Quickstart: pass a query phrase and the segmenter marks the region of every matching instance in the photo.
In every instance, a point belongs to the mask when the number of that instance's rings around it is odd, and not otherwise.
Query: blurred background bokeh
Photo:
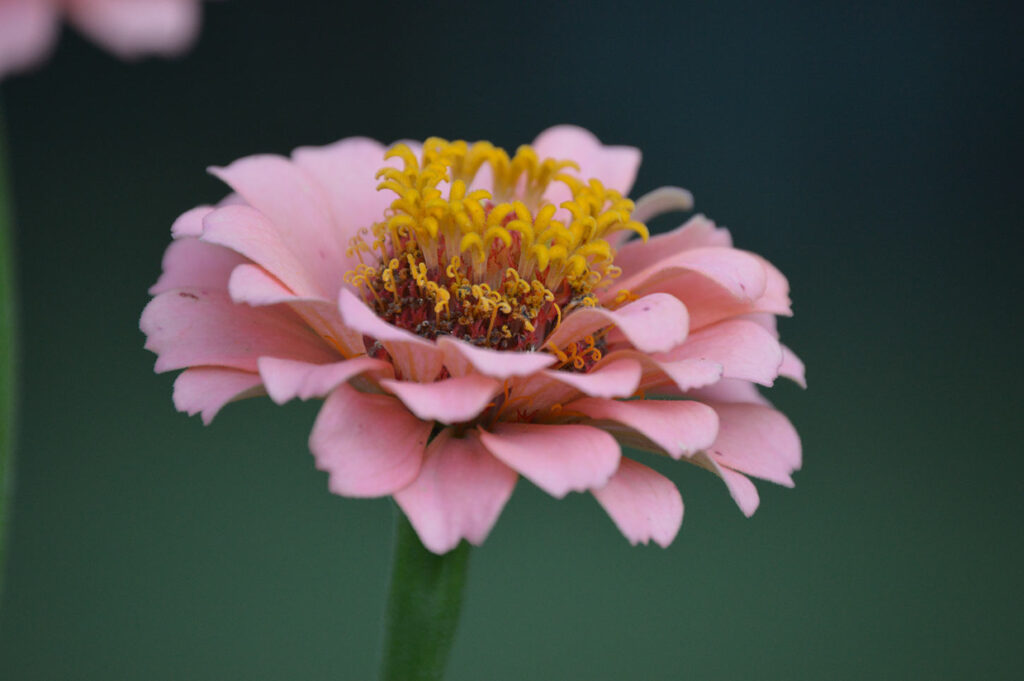
[[[1020,283],[1024,75],[1020,12],[990,4],[844,3],[522,3],[447,7],[434,3],[283,3],[249,0],[208,4],[197,48],[181,60],[124,64],[67,31],[46,67],[1,84],[15,191],[22,341],[17,493],[0,623],[0,679],[370,679],[376,671],[394,514],[390,501],[332,497],[305,444],[317,405],[274,406],[264,399],[232,404],[208,427],[173,410],[170,375],[155,376],[137,324],[176,215],[226,192],[204,169],[254,152],[279,152],[363,134],[387,141],[438,135],[519,145],[555,122],[583,124],[608,143],[633,144],[645,152],[635,195],[666,183],[691,188],[700,211],[732,229],[737,245],[764,254],[789,276],[797,315],[782,323],[783,338],[808,364],[809,390],[782,383],[769,393],[803,435],[805,466],[791,491],[759,482],[763,506],[745,520],[714,476],[684,464],[659,465],[682,489],[687,511],[682,531],[670,549],[631,548],[589,495],[555,501],[522,482],[485,546],[474,553],[464,614],[450,669],[451,679],[1024,679],[1021,518],[1024,510]]]

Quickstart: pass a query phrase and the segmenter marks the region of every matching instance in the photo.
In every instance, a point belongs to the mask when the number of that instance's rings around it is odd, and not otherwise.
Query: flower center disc
[[[384,157],[402,159],[403,168],[387,166],[378,171],[379,189],[397,194],[383,221],[362,230],[350,243],[349,254],[357,256],[362,264],[345,275],[379,316],[394,325],[429,339],[448,334],[478,346],[502,350],[531,351],[544,349],[545,341],[566,314],[578,307],[599,304],[594,293],[608,287],[621,271],[613,264],[614,250],[605,237],[616,231],[630,230],[647,239],[647,226],[630,219],[634,203],[594,179],[585,182],[562,171],[575,162],[540,158],[530,146],[521,146],[513,156],[487,142],[469,143],[432,138],[425,141],[420,158],[405,144],[394,145]],[[546,348],[581,371],[601,357],[598,341],[589,337],[582,348]],[[572,197],[556,206],[546,198],[555,182],[566,187]],[[383,347],[369,347],[369,356],[383,356]]]

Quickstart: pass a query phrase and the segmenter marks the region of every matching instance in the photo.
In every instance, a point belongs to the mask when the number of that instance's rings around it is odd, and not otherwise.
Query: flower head
[[[123,59],[133,59],[150,54],[169,56],[181,53],[191,45],[198,31],[200,15],[199,0],[0,0],[0,79],[10,73],[31,68],[46,58],[55,44],[61,18],[64,14],[77,29]]]
[[[318,467],[328,472],[331,491],[346,496],[394,496],[428,548],[442,554],[462,541],[483,542],[521,475],[555,497],[590,490],[630,541],[669,545],[681,525],[684,505],[674,484],[647,466],[622,456],[620,443],[697,464],[721,477],[744,514],[754,513],[759,497],[745,473],[789,486],[800,463],[800,442],[790,423],[761,396],[754,384],[770,385],[781,374],[802,382],[802,365],[777,339],[774,315],[789,314],[788,285],[779,271],[757,255],[734,249],[728,232],[699,215],[671,233],[650,237],[644,222],[659,213],[690,208],[689,193],[664,187],[634,202],[627,198],[641,157],[635,148],[603,146],[586,130],[560,125],[512,154],[485,142],[429,140],[384,147],[372,140],[353,137],[324,148],[300,148],[289,158],[256,155],[212,171],[235,191],[217,206],[196,207],[177,219],[160,278],[140,322],[159,371],[186,369],[175,382],[175,405],[208,421],[230,400],[266,393],[276,402],[325,397],[309,441]]]

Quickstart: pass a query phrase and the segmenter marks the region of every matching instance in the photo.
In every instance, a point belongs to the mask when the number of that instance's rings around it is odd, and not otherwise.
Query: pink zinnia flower
[[[349,138],[323,148],[300,148],[289,157],[257,155],[211,171],[235,191],[216,207],[200,206],[180,216],[141,324],[159,372],[185,369],[174,384],[175,407],[209,421],[227,401],[267,392],[275,402],[326,397],[308,443],[334,494],[358,497],[393,495],[429,550],[443,554],[463,540],[483,542],[521,475],[555,497],[590,490],[629,541],[669,545],[681,525],[684,504],[673,482],[620,452],[620,443],[695,464],[719,475],[744,514],[754,513],[759,496],[746,474],[789,486],[802,458],[799,440],[789,421],[762,398],[754,384],[769,385],[781,374],[802,382],[802,364],[776,339],[775,315],[790,314],[787,280],[760,256],[732,248],[730,233],[699,215],[673,232],[649,238],[643,222],[658,213],[689,208],[688,192],[663,187],[634,202],[626,199],[641,159],[636,148],[604,146],[584,129],[561,125],[510,155],[486,142],[471,144],[435,139],[385,148],[373,139]]]
[[[200,19],[200,0],[0,0],[0,78],[12,73],[33,67],[46,58],[55,44],[61,19],[64,14],[77,29],[121,58],[132,59],[151,54],[173,56],[186,50],[196,38]]]

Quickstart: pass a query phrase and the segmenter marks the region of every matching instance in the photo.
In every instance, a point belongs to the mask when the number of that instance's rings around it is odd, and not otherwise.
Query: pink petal
[[[285,303],[291,308],[313,329],[344,357],[353,357],[366,353],[362,335],[350,329],[343,323],[337,305],[329,301],[315,298],[301,298],[297,296],[259,266],[246,264],[236,267],[231,274],[228,289],[233,302],[256,306],[263,306]]]
[[[442,336],[437,339],[437,347],[443,352],[444,364],[452,375],[464,375],[475,371],[500,380],[516,376],[526,376],[544,369],[557,360],[552,354],[538,352],[523,352],[501,351],[475,346],[451,336]]]
[[[733,379],[722,379],[716,383],[686,392],[685,396],[704,402],[747,403],[760,404],[770,406],[769,401],[761,394],[756,385],[748,381]]]
[[[689,456],[710,446],[714,442],[718,429],[718,417],[714,409],[699,402],[687,400],[639,400],[621,401],[596,398],[583,398],[565,406],[566,413],[578,412],[598,421],[609,421],[621,424],[641,435],[674,458]]]
[[[410,485],[395,493],[394,499],[409,519],[424,545],[435,554],[442,554],[456,547],[463,538],[476,545],[483,543],[511,495],[518,477],[515,472],[493,457],[480,443],[477,434],[472,431],[462,438],[454,438],[450,428],[442,431],[429,445],[419,475]]]
[[[220,245],[235,251],[261,266],[297,295],[308,297],[319,297],[334,300],[334,290],[323,288],[293,249],[294,240],[288,238],[288,233],[273,223],[262,213],[247,205],[231,205],[214,210],[204,217],[202,241]]]
[[[259,266],[250,264],[238,265],[232,272],[228,284],[228,291],[232,300],[237,303],[243,303],[256,306],[263,306],[277,304],[294,300],[298,298],[293,292]]]
[[[779,370],[779,375],[783,376],[792,380],[802,387],[806,389],[805,369],[804,364],[794,352],[784,345],[781,347],[783,355],[783,360]]]
[[[759,495],[755,486],[747,477],[726,467],[719,465],[716,460],[704,452],[700,452],[688,460],[714,473],[723,480],[732,498],[746,517],[752,516],[759,506]]]
[[[723,365],[723,378],[734,378],[752,381],[768,386],[773,384],[783,360],[783,352],[777,340],[772,334],[756,323],[739,318],[720,322],[692,333],[684,344],[657,358],[663,360],[702,359]]]
[[[717,228],[713,222],[702,215],[695,215],[681,226],[669,232],[651,236],[647,242],[637,239],[628,242],[618,249],[614,259],[615,265],[622,269],[622,280],[677,253],[688,250],[705,247],[732,247],[731,236],[726,228]]]
[[[566,371],[545,370],[541,374],[546,383],[555,382],[569,386],[575,392],[589,396],[609,399],[629,397],[633,395],[639,386],[642,370],[640,363],[630,359],[619,359],[599,366],[587,373],[581,373]]]
[[[779,337],[777,318],[773,313],[755,312],[741,315],[736,317],[738,319],[744,319],[755,323],[759,325],[778,339]]]
[[[342,320],[341,315],[336,302],[324,301],[313,299],[291,299],[287,304],[314,330],[343,357],[350,358],[365,354],[366,348],[363,337],[360,333],[346,326]]]
[[[178,217],[172,225],[171,231],[172,236],[176,239],[188,236],[198,237],[202,235],[204,227],[203,222],[205,218],[217,208],[233,205],[245,205],[244,200],[235,193],[230,193],[219,202],[216,207],[207,205],[201,205],[187,211]]]
[[[187,211],[179,216],[174,222],[171,229],[172,236],[176,239],[184,237],[197,237],[201,236],[203,229],[203,219],[209,214],[215,210],[213,206],[205,205],[201,205]]]
[[[482,189],[493,193],[494,189],[494,176],[492,167],[488,164],[484,164],[478,170],[476,174],[466,189],[472,191]]]
[[[183,237],[171,242],[164,254],[162,265],[163,272],[157,282],[149,290],[150,295],[155,295],[178,288],[194,287],[222,291],[227,291],[229,278],[234,268],[245,262],[244,258],[232,251],[215,245],[204,243],[193,237]]]
[[[9,74],[32,68],[44,60],[50,53],[56,41],[58,28],[55,3],[35,0],[7,0],[0,3],[0,79]]]
[[[372,374],[376,376],[389,376],[393,373],[390,364],[380,360],[364,357],[326,364],[313,364],[301,361],[268,357],[258,359],[259,372],[268,393],[275,403],[282,404],[296,398],[303,400],[327,395],[339,385],[357,376],[364,374]]]
[[[577,309],[565,317],[555,331],[548,337],[548,344],[562,348],[606,326],[614,325],[634,347],[643,352],[658,352],[670,350],[685,340],[688,328],[687,308],[671,295],[657,293],[645,296],[615,310],[593,307]]]
[[[790,474],[801,467],[801,443],[795,429],[785,416],[772,408],[760,405],[735,403],[713,405],[720,418],[719,436],[707,452],[721,465],[789,487],[794,486]]]
[[[377,190],[376,171],[385,166],[401,167],[401,160],[394,158],[384,161],[385,146],[369,138],[354,137],[344,139],[325,147],[305,147],[297,149],[292,155],[295,163],[305,170],[325,188],[339,238],[344,245],[362,228],[368,228],[383,219],[384,213],[396,196],[390,192]],[[360,262],[356,257],[346,258],[343,264],[347,270],[354,267]]]
[[[667,381],[683,392],[715,383],[721,379],[723,369],[721,365],[715,362],[701,359],[687,359],[675,361],[659,361],[652,358],[652,362],[660,376],[648,381],[646,370],[641,385],[642,389],[657,386]]]
[[[337,354],[288,309],[277,306],[258,308],[233,303],[225,293],[194,288],[174,290],[159,294],[145,307],[140,322],[140,328],[147,337],[146,348],[158,354],[155,369],[160,372],[200,365],[222,366],[256,372],[258,357],[273,356],[323,363],[337,361]]]
[[[655,217],[672,212],[685,212],[693,209],[693,195],[687,190],[679,187],[669,186],[663,186],[649,192],[636,200],[632,218],[637,221],[645,223]]]
[[[659,292],[671,295],[684,303],[690,315],[690,329],[696,329],[719,320],[747,312],[755,311],[755,302],[765,294],[768,274],[762,260],[751,254],[731,248],[698,248],[681,252],[647,267],[627,278],[620,280],[615,287],[602,295],[603,299],[611,299],[617,290],[626,289],[637,295],[643,295]]]
[[[634,545],[640,543],[647,544],[652,538],[659,546],[666,547],[673,541],[681,526],[684,508],[682,499],[676,486],[668,479],[649,468],[628,458],[623,457],[616,472],[605,486],[592,492],[626,538]]]
[[[362,335],[350,329],[343,323],[337,305],[328,300],[298,297],[262,268],[251,264],[242,264],[233,269],[228,284],[228,292],[234,302],[255,306],[286,304],[313,330],[344,357],[353,357],[366,353]]]
[[[754,301],[764,293],[766,284],[766,274],[760,261],[752,254],[732,248],[716,247],[689,248],[672,254],[652,263],[628,278],[620,280],[619,286],[634,292],[657,288],[685,292],[691,282],[696,285],[708,282],[727,296],[730,301]]]
[[[208,425],[223,406],[232,401],[264,394],[259,374],[231,369],[209,367],[189,368],[180,374],[174,382],[173,399],[176,409],[187,413],[191,416],[200,413],[204,424]]]
[[[68,10],[71,20],[78,29],[122,58],[133,59],[148,54],[171,56],[180,54],[191,46],[197,36],[201,12],[198,0],[68,0]]]
[[[381,319],[353,293],[347,289],[342,289],[339,298],[339,308],[344,323],[354,330],[380,342],[387,351],[401,378],[425,382],[435,380],[442,368],[442,352],[437,346],[423,338],[388,323]]]
[[[509,386],[509,395],[512,402],[531,412],[547,410],[556,404],[563,405],[582,396],[612,398],[632,396],[636,392],[642,371],[640,363],[631,359],[620,359],[595,367],[588,373],[554,370],[544,370],[511,382]]]
[[[754,256],[760,261],[766,272],[766,282],[765,291],[752,307],[751,312],[761,312],[770,313],[774,315],[791,316],[792,314],[788,280],[774,265],[759,256]]]
[[[736,317],[746,319],[759,324],[778,338],[777,316],[792,316],[791,302],[789,295],[789,285],[786,278],[776,267],[766,260],[755,254],[751,254],[761,263],[765,270],[766,283],[764,292],[755,302],[730,309],[724,309],[716,311],[714,316],[708,323],[729,317]]]
[[[696,359],[688,359],[676,361],[663,361],[656,358],[660,355],[651,355],[627,348],[628,349],[616,349],[604,356],[597,366],[601,367],[608,363],[629,359],[639,362],[642,368],[640,390],[647,390],[667,384],[673,385],[679,393],[714,383],[720,380],[722,373],[722,366],[714,362]]]
[[[568,167],[564,172],[575,174],[585,181],[595,177],[608,188],[614,189],[627,196],[633,185],[641,160],[641,153],[637,148],[626,146],[605,146],[590,132],[580,127],[569,125],[560,125],[548,129],[541,133],[532,145],[540,157],[575,161],[580,167],[579,173]],[[561,183],[554,181],[545,195],[546,199],[557,205],[571,198],[571,192]]]
[[[621,455],[619,446],[611,435],[599,429],[584,425],[539,425],[520,423],[498,423],[491,432],[480,431],[480,440],[493,455],[556,498],[564,497],[569,491],[582,491],[604,486],[617,469]]]
[[[418,474],[432,425],[415,417],[396,399],[387,395],[361,393],[346,384],[341,384],[329,395],[319,413],[310,436],[309,446],[315,458],[317,468],[329,473],[328,489],[335,494],[354,497],[375,497],[394,493],[412,482]]]
[[[342,320],[338,305],[328,300],[311,297],[299,297],[259,266],[250,264],[242,264],[232,270],[228,284],[228,292],[234,302],[255,306],[286,304],[312,329],[342,356],[349,358],[364,354],[366,350],[362,335],[346,326]]]
[[[438,421],[446,424],[461,423],[473,419],[486,409],[493,399],[501,390],[501,384],[496,380],[477,374],[470,375],[426,383],[419,383],[386,379],[380,382],[381,386],[396,396],[419,418],[429,421]]]
[[[257,155],[241,159],[224,168],[210,168],[210,172],[228,184],[265,218],[269,225],[257,223],[250,210],[238,219],[235,228],[243,237],[246,229],[258,230],[258,237],[267,241],[263,252],[270,254],[293,254],[293,262],[287,263],[288,273],[278,271],[276,263],[265,262],[260,258],[249,256],[256,262],[262,265],[299,294],[308,293],[297,289],[290,277],[301,272],[317,287],[313,293],[332,299],[342,287],[346,260],[347,239],[332,222],[332,210],[324,187],[304,170],[286,158],[270,155]],[[212,214],[204,223],[209,230]],[[235,210],[233,216],[241,216],[242,212]]]

